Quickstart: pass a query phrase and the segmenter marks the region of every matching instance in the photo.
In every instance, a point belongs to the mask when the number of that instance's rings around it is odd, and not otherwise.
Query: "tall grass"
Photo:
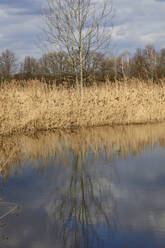
[[[98,86],[96,84],[90,87],[84,87],[82,92],[80,92],[74,88],[60,87],[52,86],[51,88],[38,81],[30,81],[26,83],[23,82],[19,84],[13,81],[9,84],[5,84],[0,87],[0,136],[22,131],[32,131],[56,129],[68,129],[78,127],[86,127],[106,125],[125,124],[136,124],[160,122],[165,120],[165,80],[163,80],[158,84],[153,84],[151,81],[145,82],[135,80],[126,80],[123,82],[112,83],[108,81],[103,85]]]

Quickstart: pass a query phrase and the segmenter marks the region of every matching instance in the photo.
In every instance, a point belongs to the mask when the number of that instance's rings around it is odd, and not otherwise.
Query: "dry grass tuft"
[[[165,121],[165,80],[158,84],[154,84],[151,82],[142,82],[135,79],[133,80],[126,80],[122,82],[111,83],[107,81],[104,85],[100,86],[95,85],[88,88],[84,88],[82,94],[77,90],[73,88],[69,89],[65,87],[58,88],[54,86],[50,89],[46,84],[35,81],[17,83],[13,81],[9,84],[5,84],[0,87],[0,136],[22,131],[32,131],[58,129],[68,129],[76,127],[86,127],[106,125],[125,124],[136,124],[160,122]]]

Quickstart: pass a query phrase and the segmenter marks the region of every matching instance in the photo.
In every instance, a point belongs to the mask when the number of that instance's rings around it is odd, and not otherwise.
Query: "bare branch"
[[[81,86],[83,83],[83,69],[87,59],[89,60],[89,56],[91,52],[100,52],[108,48],[110,44],[111,39],[113,10],[112,5],[112,0],[69,0],[47,0],[47,9],[43,15],[45,25],[43,29],[44,36],[46,41],[53,46],[56,51],[63,51],[67,53],[70,58],[70,61],[77,77],[79,76]]]

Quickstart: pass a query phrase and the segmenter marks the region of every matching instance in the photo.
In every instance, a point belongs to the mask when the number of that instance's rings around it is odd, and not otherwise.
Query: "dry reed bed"
[[[122,82],[111,83],[107,81],[103,86],[94,86],[87,88],[83,88],[83,92],[80,93],[76,88],[68,89],[64,87],[58,88],[54,86],[51,89],[44,84],[37,81],[30,81],[23,87],[15,82],[1,86],[0,91],[0,135],[4,135],[22,131],[32,131],[56,129],[63,129],[77,127],[85,127],[120,124],[129,124],[161,122],[165,120],[165,80],[158,84],[154,84],[151,82],[141,82],[137,80],[126,80]]]
[[[38,165],[34,162],[43,161],[43,168],[46,168],[50,159],[56,160],[56,164],[58,164],[58,160],[65,165],[71,165],[71,154],[87,157],[89,150],[93,152],[96,160],[100,152],[104,152],[109,160],[114,154],[117,158],[119,155],[123,157],[127,157],[131,154],[135,155],[139,154],[148,147],[153,148],[158,144],[165,148],[165,123],[160,123],[158,124],[138,125],[107,127],[88,128],[71,131],[41,132],[31,136],[21,135],[15,135],[7,137],[0,137],[0,173],[7,178],[13,170],[17,174],[17,170],[16,163],[23,170],[25,165],[24,161],[30,160],[34,166],[34,170],[41,169],[40,163]]]

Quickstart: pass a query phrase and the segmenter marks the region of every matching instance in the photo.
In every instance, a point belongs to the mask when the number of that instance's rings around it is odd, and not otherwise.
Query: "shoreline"
[[[76,133],[79,131],[92,129],[99,128],[125,128],[134,127],[138,126],[141,127],[149,125],[161,125],[165,124],[165,118],[164,120],[155,122],[136,123],[122,124],[115,124],[111,125],[109,124],[94,126],[81,126],[66,128],[61,128],[43,129],[31,129],[27,127],[26,129],[22,129],[12,130],[12,132],[6,132],[2,134],[1,132],[0,136],[0,139],[8,138],[16,135],[20,136],[23,135],[31,137],[39,133],[62,133]]]

